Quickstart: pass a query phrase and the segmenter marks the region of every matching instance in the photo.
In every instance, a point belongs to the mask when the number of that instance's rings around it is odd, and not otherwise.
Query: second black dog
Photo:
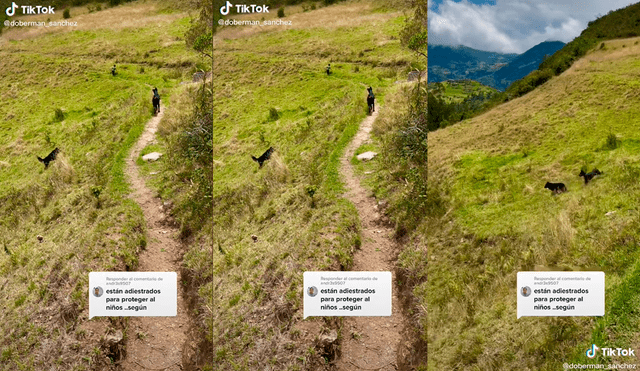
[[[544,187],[544,188],[548,189],[557,194],[562,193],[567,191],[567,189],[564,183],[553,183],[547,182]]]
[[[579,175],[579,176],[583,177],[586,184],[594,178],[595,176],[603,174],[596,168],[594,168],[592,172],[588,173],[585,173],[582,169]]]

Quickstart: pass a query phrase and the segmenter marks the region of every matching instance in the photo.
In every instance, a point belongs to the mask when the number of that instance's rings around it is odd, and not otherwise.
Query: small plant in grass
[[[71,17],[69,9],[65,9],[63,13],[63,18],[66,19],[72,18]]]
[[[259,138],[262,144],[266,143],[265,131],[264,130],[260,130],[259,133]]]
[[[65,116],[64,112],[59,108],[58,107],[55,111],[54,116],[54,122],[60,122],[64,120]]]
[[[312,185],[307,185],[305,188],[306,193],[308,194],[311,199],[311,207],[314,208],[315,208],[315,201],[314,196],[317,190],[317,187]]]
[[[278,120],[280,116],[278,111],[276,108],[272,107],[271,109],[270,107],[269,114],[267,120],[268,121],[274,121]]]
[[[277,15],[280,19],[281,18],[285,17],[284,7],[282,7],[278,9]]]
[[[605,146],[606,149],[613,150],[619,147],[619,140],[615,134],[610,132],[607,137],[606,141]]]

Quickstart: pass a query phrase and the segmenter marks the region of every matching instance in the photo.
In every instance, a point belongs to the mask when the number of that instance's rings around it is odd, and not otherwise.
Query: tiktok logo
[[[586,351],[586,356],[589,358],[594,358],[596,354],[596,351],[600,348],[593,344],[591,345],[593,346]]]
[[[223,15],[225,15],[229,14],[230,10],[233,5],[233,4],[228,1],[226,1],[226,5],[222,6],[220,9],[220,13]]]
[[[6,10],[5,12],[7,16],[13,16],[15,13],[15,9],[19,7],[20,6],[15,3],[16,2],[12,2],[12,4],[10,7],[6,8]]]

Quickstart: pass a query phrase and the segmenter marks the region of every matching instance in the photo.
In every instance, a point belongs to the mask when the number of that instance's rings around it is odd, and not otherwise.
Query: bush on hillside
[[[284,8],[285,7],[281,7],[278,9],[277,16],[280,18],[285,17]]]
[[[615,134],[610,132],[607,137],[606,140],[605,145],[605,149],[613,150],[619,147],[620,142],[616,135]]]
[[[71,18],[70,12],[68,8],[66,9],[65,9],[63,13],[63,17],[64,19],[68,19]]]
[[[269,114],[267,120],[269,122],[278,120],[280,116],[278,111],[276,108],[272,107],[271,109],[270,107]]]
[[[64,120],[65,116],[64,112],[59,108],[58,107],[55,111],[54,116],[54,122],[60,122]]]
[[[179,132],[176,140],[169,141],[169,156],[176,161],[178,176],[186,181],[190,182],[194,185],[190,189],[190,195],[182,200],[178,207],[183,217],[182,233],[184,238],[204,226],[202,224],[211,219],[212,210],[213,168],[213,125],[212,90],[205,83],[194,94],[194,109],[191,114],[185,116],[181,119]]]
[[[541,85],[552,78],[555,74],[553,70],[549,69],[545,69],[543,70],[538,70],[534,71],[528,75],[524,78],[520,80],[515,81],[509,88],[507,92],[509,97],[516,97],[521,96],[535,89],[536,87]]]

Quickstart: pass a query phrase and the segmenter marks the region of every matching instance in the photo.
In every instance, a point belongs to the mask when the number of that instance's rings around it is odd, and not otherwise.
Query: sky
[[[639,1],[637,0],[454,0],[430,0],[428,17],[429,43],[433,45],[462,45],[476,49],[506,53],[522,53],[541,42],[558,40],[566,43],[578,36],[587,26],[588,22],[611,11],[616,10]]]

